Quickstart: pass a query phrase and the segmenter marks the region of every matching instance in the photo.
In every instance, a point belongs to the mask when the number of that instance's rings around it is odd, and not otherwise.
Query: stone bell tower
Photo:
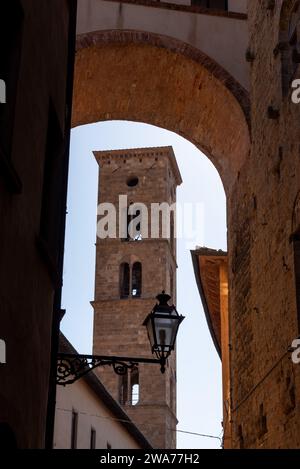
[[[176,202],[176,188],[182,181],[172,147],[150,148],[95,152],[95,156],[100,168],[98,204],[111,204],[103,206],[103,212],[98,211],[98,220],[96,256],[95,298],[93,305],[94,311],[94,329],[93,354],[141,357],[152,357],[146,329],[142,322],[154,307],[156,295],[164,289],[172,298],[171,302],[176,303],[176,247],[174,214],[171,210],[158,218],[160,223],[153,224],[153,215],[151,233],[151,204],[163,204],[169,207]],[[148,439],[154,448],[176,448],[176,353],[172,352],[165,374],[161,374],[159,365],[147,364],[140,364],[138,369],[123,376],[118,376],[108,366],[100,369],[100,378],[109,391]],[[103,232],[104,225],[109,234],[105,239]],[[110,223],[116,219],[116,230]],[[109,212],[111,217],[105,226]],[[165,232],[162,228],[165,221]]]

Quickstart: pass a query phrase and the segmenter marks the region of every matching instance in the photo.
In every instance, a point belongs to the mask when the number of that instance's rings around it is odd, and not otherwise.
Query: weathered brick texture
[[[300,432],[299,428],[300,366],[292,365],[287,349],[300,332],[297,317],[293,243],[290,238],[300,226],[300,164],[299,160],[300,140],[300,106],[291,102],[291,91],[285,82],[290,71],[281,66],[288,60],[281,43],[286,42],[288,19],[294,1],[248,0],[249,47],[247,56],[251,61],[251,88],[249,102],[246,92],[213,61],[199,51],[170,38],[162,37],[147,32],[129,31],[105,31],[86,34],[78,38],[75,83],[73,124],[77,125],[104,120],[121,119],[145,122],[174,131],[190,140],[209,157],[219,171],[227,194],[230,325],[232,412],[232,447],[261,448],[300,447]],[[103,266],[97,268],[98,282],[108,279],[108,289],[115,295],[117,270],[113,265],[122,254],[112,242],[106,252]],[[95,316],[95,330],[100,331],[101,326],[97,322],[97,305],[102,301],[101,307],[108,329],[111,305],[121,315],[121,301],[98,297],[96,291]],[[163,278],[162,270],[152,273],[150,268],[145,294],[155,296]],[[149,241],[146,255],[162,256],[163,244],[153,246]],[[149,199],[156,196],[153,184],[147,188]],[[133,314],[129,301],[127,315]],[[106,263],[110,263],[106,271],[100,272]],[[294,76],[300,78],[299,66]],[[115,187],[110,195],[119,194]],[[126,256],[136,255],[128,250]]]
[[[298,227],[293,220],[295,201],[300,188],[299,132],[300,107],[291,102],[290,94],[283,96],[281,82],[281,54],[276,54],[276,47],[280,39],[280,25],[281,1],[275,2],[275,10],[268,10],[268,1],[248,1],[250,36],[250,48],[255,58],[251,67],[251,110],[252,142],[251,155],[244,165],[228,202],[229,226],[231,337],[231,363],[233,422],[233,447],[241,447],[241,439],[245,448],[300,448],[300,432],[299,428],[300,366],[292,364],[287,350],[293,339],[299,335],[299,325],[297,321],[293,245],[289,238]],[[270,119],[267,112],[270,105],[281,114],[278,119]]]
[[[163,290],[173,293],[173,302],[176,302],[176,245],[168,239],[143,239],[139,241],[123,241],[118,237],[114,239],[97,239],[94,312],[94,354],[140,357],[152,357],[146,330],[142,323],[154,306],[156,295]],[[176,187],[181,181],[173,152],[171,147],[141,149],[94,153],[100,167],[99,190],[99,203],[111,202],[119,209],[119,195],[128,195],[128,205],[132,202],[144,203],[150,210],[150,203],[167,202],[171,204],[176,201]],[[139,366],[139,402],[135,405],[121,402],[125,410],[155,448],[176,448],[176,358],[174,352],[170,358],[166,372],[163,376],[158,365],[147,364]],[[120,298],[120,264],[125,261],[131,266],[137,261],[142,263],[142,293],[140,298]],[[120,401],[121,378],[109,369],[102,369],[100,373],[100,378],[116,400]],[[127,182],[130,177],[137,177],[139,181],[136,187],[128,187]]]

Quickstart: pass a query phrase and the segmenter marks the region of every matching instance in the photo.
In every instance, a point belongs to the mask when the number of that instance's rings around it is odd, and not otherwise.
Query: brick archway
[[[147,123],[173,131],[189,140],[208,156],[219,172],[228,195],[249,153],[250,143],[248,94],[226,71],[206,55],[186,44],[170,38],[144,32],[126,31],[101,31],[78,36],[75,72],[73,110],[73,127],[90,123],[109,120],[127,120]]]

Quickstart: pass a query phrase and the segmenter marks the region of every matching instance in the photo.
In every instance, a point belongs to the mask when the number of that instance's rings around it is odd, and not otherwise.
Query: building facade
[[[223,437],[222,448],[227,449],[232,448],[232,420],[231,409],[232,409],[230,361],[230,351],[231,347],[230,338],[228,300],[228,262],[227,253],[223,251],[205,248],[198,248],[191,252],[196,281],[201,299],[209,330],[217,352],[222,362],[222,385],[223,419],[222,423],[223,431]]]
[[[228,203],[230,208],[228,222],[230,321],[232,404],[232,439],[234,448],[300,448],[299,420],[300,416],[300,366],[292,361],[289,349],[293,341],[300,333],[299,268],[299,241],[300,220],[299,216],[300,184],[300,106],[292,101],[292,81],[299,76],[297,53],[299,46],[299,3],[295,1],[248,1],[248,7],[250,76],[251,82],[251,130],[252,140],[251,151],[240,174]]]
[[[101,217],[98,223],[98,235],[96,249],[96,266],[94,312],[94,354],[141,357],[152,357],[150,346],[143,322],[154,306],[156,295],[163,290],[170,293],[173,303],[176,303],[176,248],[174,212],[170,213],[169,232],[166,238],[161,231],[156,238],[151,238],[151,203],[173,205],[176,201],[176,187],[182,182],[173,151],[171,147],[152,148],[101,152],[95,152],[95,156],[100,168],[99,187],[99,204],[110,203],[117,209],[117,234],[115,238],[108,237],[101,240],[99,233]],[[140,364],[138,369],[119,378],[111,369],[103,369],[100,373],[101,381],[155,448],[176,448],[176,353],[170,357],[165,374],[161,374],[159,365]],[[130,226],[136,219],[136,231],[130,232]],[[149,218],[144,211],[145,206],[148,211]],[[124,203],[119,197],[125,197]]]
[[[299,78],[299,4],[293,0],[230,0],[217,11],[213,1],[189,4],[184,0],[170,3],[147,0],[79,0],[72,126],[107,120],[122,119],[143,122],[171,130],[188,139],[207,155],[219,172],[226,190],[228,222],[228,300],[230,389],[231,445],[235,448],[300,448],[300,368],[290,360],[289,346],[299,334],[299,270],[300,191],[299,134],[300,106],[291,100],[293,80]],[[76,1],[11,0],[1,12],[1,79],[6,81],[6,108],[1,104],[0,136],[1,148],[0,238],[1,254],[0,276],[1,296],[0,337],[5,342],[6,362],[1,364],[0,415],[1,442],[9,440],[22,448],[45,447],[47,421],[50,435],[53,428],[56,357],[60,311],[70,118],[72,103],[72,61]],[[99,309],[113,302],[106,290],[114,285],[116,312],[122,300],[117,296],[119,252],[111,249],[113,262],[96,267],[101,287],[95,297],[95,350],[107,347],[106,337],[97,342]],[[151,297],[122,299],[130,309],[131,303],[145,305],[148,313],[165,277],[168,291],[167,272],[159,277],[153,268]],[[175,423],[175,419],[165,396],[166,385],[162,382],[161,392],[152,395]],[[158,256],[172,257],[161,241]],[[175,445],[158,435],[158,446]],[[123,262],[131,267],[135,261],[135,254]],[[145,350],[144,336],[139,351]],[[112,334],[122,334],[116,326]],[[101,270],[106,273],[106,280],[101,278]],[[155,192],[153,182],[149,190]],[[139,408],[131,405],[132,412]]]
[[[233,448],[291,448],[300,446],[299,417],[300,369],[291,360],[289,348],[294,339],[299,336],[299,173],[299,130],[300,106],[292,101],[292,82],[299,77],[299,4],[292,0],[276,0],[233,2],[230,11],[180,5],[155,5],[151,2],[111,1],[100,3],[91,1],[89,12],[79,6],[73,125],[113,119],[123,119],[148,123],[174,131],[188,139],[207,155],[219,172],[227,197],[228,256],[228,301],[231,438]],[[99,96],[98,87],[107,90],[106,96]],[[101,7],[109,9],[101,21]],[[94,103],[92,109],[86,103]]]
[[[81,379],[70,385],[57,387],[54,439],[53,449],[152,449],[148,442],[118,404],[107,391],[94,372],[90,372]],[[61,333],[60,338],[60,352],[71,354],[78,353]]]
[[[48,446],[52,447],[56,358],[60,309],[60,293],[62,281],[62,272],[69,142],[71,119],[76,17],[76,1],[60,0],[11,0],[1,4],[0,26],[0,78],[5,84],[5,102],[0,102],[0,211],[1,217],[0,250],[0,336],[5,345],[5,358],[0,365],[0,447],[44,448],[48,440]]]

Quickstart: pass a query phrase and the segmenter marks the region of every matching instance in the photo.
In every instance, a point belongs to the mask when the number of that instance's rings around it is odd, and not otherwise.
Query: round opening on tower
[[[127,180],[127,186],[132,187],[134,187],[138,185],[139,181],[138,177],[133,176],[131,177]]]

